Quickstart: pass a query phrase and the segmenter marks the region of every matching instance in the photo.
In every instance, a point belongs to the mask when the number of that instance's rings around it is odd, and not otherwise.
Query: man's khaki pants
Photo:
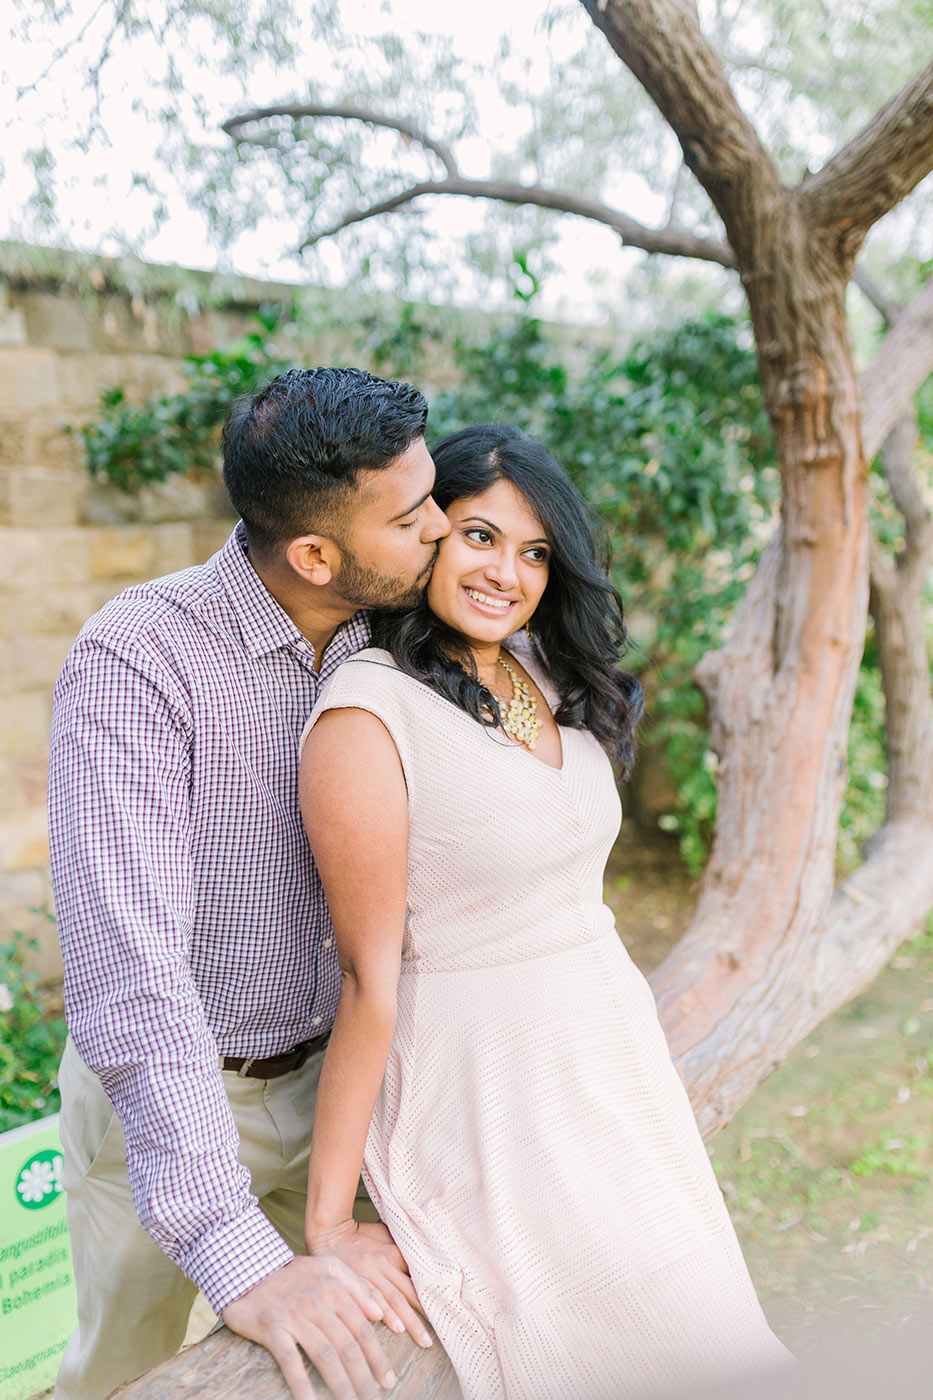
[[[196,1289],[138,1224],[126,1170],[124,1138],[118,1119],[96,1076],[83,1063],[69,1039],[58,1078],[63,1096],[60,1124],[70,1238],[78,1296],[78,1326],[67,1347],[56,1381],[55,1400],[102,1400],[118,1386],[174,1354],[183,1341]],[[323,1054],[320,1050],[301,1069],[273,1080],[241,1078],[234,1072],[221,1072],[240,1136],[239,1158],[252,1174],[252,1188],[268,1218],[295,1252],[304,1253],[303,1230],[311,1127]]]

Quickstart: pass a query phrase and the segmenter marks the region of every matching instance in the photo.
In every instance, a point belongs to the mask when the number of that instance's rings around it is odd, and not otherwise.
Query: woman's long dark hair
[[[555,718],[562,725],[591,730],[625,777],[632,766],[634,729],[643,707],[642,689],[636,678],[618,669],[617,661],[627,642],[622,603],[600,560],[590,510],[567,476],[544,446],[512,425],[493,423],[468,427],[444,439],[431,451],[437,471],[433,497],[444,511],[456,500],[477,496],[502,479],[512,484],[541,523],[551,549],[548,582],[529,626],[535,651],[560,697]],[[470,650],[423,603],[410,612],[375,614],[372,644],[388,649],[399,668],[435,689],[484,724],[502,724],[494,695],[480,683]]]

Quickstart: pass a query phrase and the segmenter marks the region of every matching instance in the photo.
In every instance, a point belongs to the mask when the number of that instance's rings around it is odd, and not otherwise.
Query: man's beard
[[[404,582],[393,576],[361,564],[353,552],[343,546],[340,570],[334,581],[335,592],[347,602],[357,607],[403,610],[414,607],[421,601],[438,553],[436,545],[432,558],[415,580]]]

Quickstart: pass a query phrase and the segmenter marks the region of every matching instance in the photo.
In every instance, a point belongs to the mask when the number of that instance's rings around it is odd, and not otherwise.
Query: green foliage
[[[207,355],[190,355],[184,361],[187,388],[177,394],[149,397],[141,406],[130,403],[124,386],[106,387],[100,394],[100,418],[82,425],[77,431],[83,444],[87,466],[93,477],[109,481],[127,492],[184,472],[208,474],[215,469],[220,430],[227,411],[236,396],[254,391],[258,386],[290,366],[291,361],[282,358],[271,338],[290,314],[290,309],[268,304],[255,313],[256,327],[227,348],[217,348]]]
[[[715,815],[716,791],[702,699],[692,680],[693,667],[704,653],[719,642],[771,530],[778,499],[778,480],[748,329],[727,316],[713,315],[677,326],[636,343],[624,356],[585,350],[563,355],[534,318],[521,318],[485,344],[456,347],[463,383],[433,401],[430,422],[436,435],[470,422],[499,419],[516,423],[546,442],[596,509],[605,527],[618,585],[626,601],[634,644],[628,663],[640,675],[649,698],[649,729],[654,762],[662,751],[677,793],[675,808],[660,820],[678,836],[683,856],[692,873],[703,865]]]
[[[66,1034],[64,1021],[50,1011],[48,1000],[35,973],[28,971],[25,965],[28,951],[37,947],[36,941],[15,930],[10,941],[0,945],[0,1133],[56,1112],[59,1106],[57,1073]]]
[[[720,642],[774,525],[780,488],[749,330],[744,322],[716,313],[643,337],[623,354],[558,339],[526,310],[490,334],[455,340],[452,351],[458,382],[432,398],[429,431],[433,440],[466,424],[494,420],[512,422],[548,443],[599,515],[634,641],[627,663],[641,678],[648,698],[645,761],[665,764],[675,796],[659,825],[676,835],[687,869],[698,873],[706,857],[716,812],[715,756],[709,746],[704,702],[691,677],[697,661]],[[289,312],[267,307],[256,330],[229,348],[187,361],[189,392],[153,399],[133,408],[119,387],[103,395],[101,420],[81,428],[90,470],[129,491],[173,472],[214,468],[219,425],[230,402],[287,366],[273,340]],[[884,804],[883,692],[873,642],[870,634],[856,692],[849,742],[850,783],[840,825],[839,860],[843,870],[857,865],[861,842],[881,821]],[[408,305],[397,316],[364,324],[357,347],[361,359],[385,375],[427,380],[447,337],[429,308]],[[885,544],[896,548],[900,520],[875,476],[876,531]],[[534,279],[522,257],[514,260],[523,301],[533,295]]]

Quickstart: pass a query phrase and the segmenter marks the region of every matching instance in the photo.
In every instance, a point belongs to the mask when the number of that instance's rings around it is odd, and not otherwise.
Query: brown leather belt
[[[303,1066],[309,1056],[324,1048],[329,1038],[329,1032],[310,1040],[303,1042],[289,1051],[263,1059],[251,1057],[228,1056],[222,1057],[221,1066],[223,1070],[235,1071],[239,1077],[252,1077],[264,1079],[272,1079],[297,1070]]]

